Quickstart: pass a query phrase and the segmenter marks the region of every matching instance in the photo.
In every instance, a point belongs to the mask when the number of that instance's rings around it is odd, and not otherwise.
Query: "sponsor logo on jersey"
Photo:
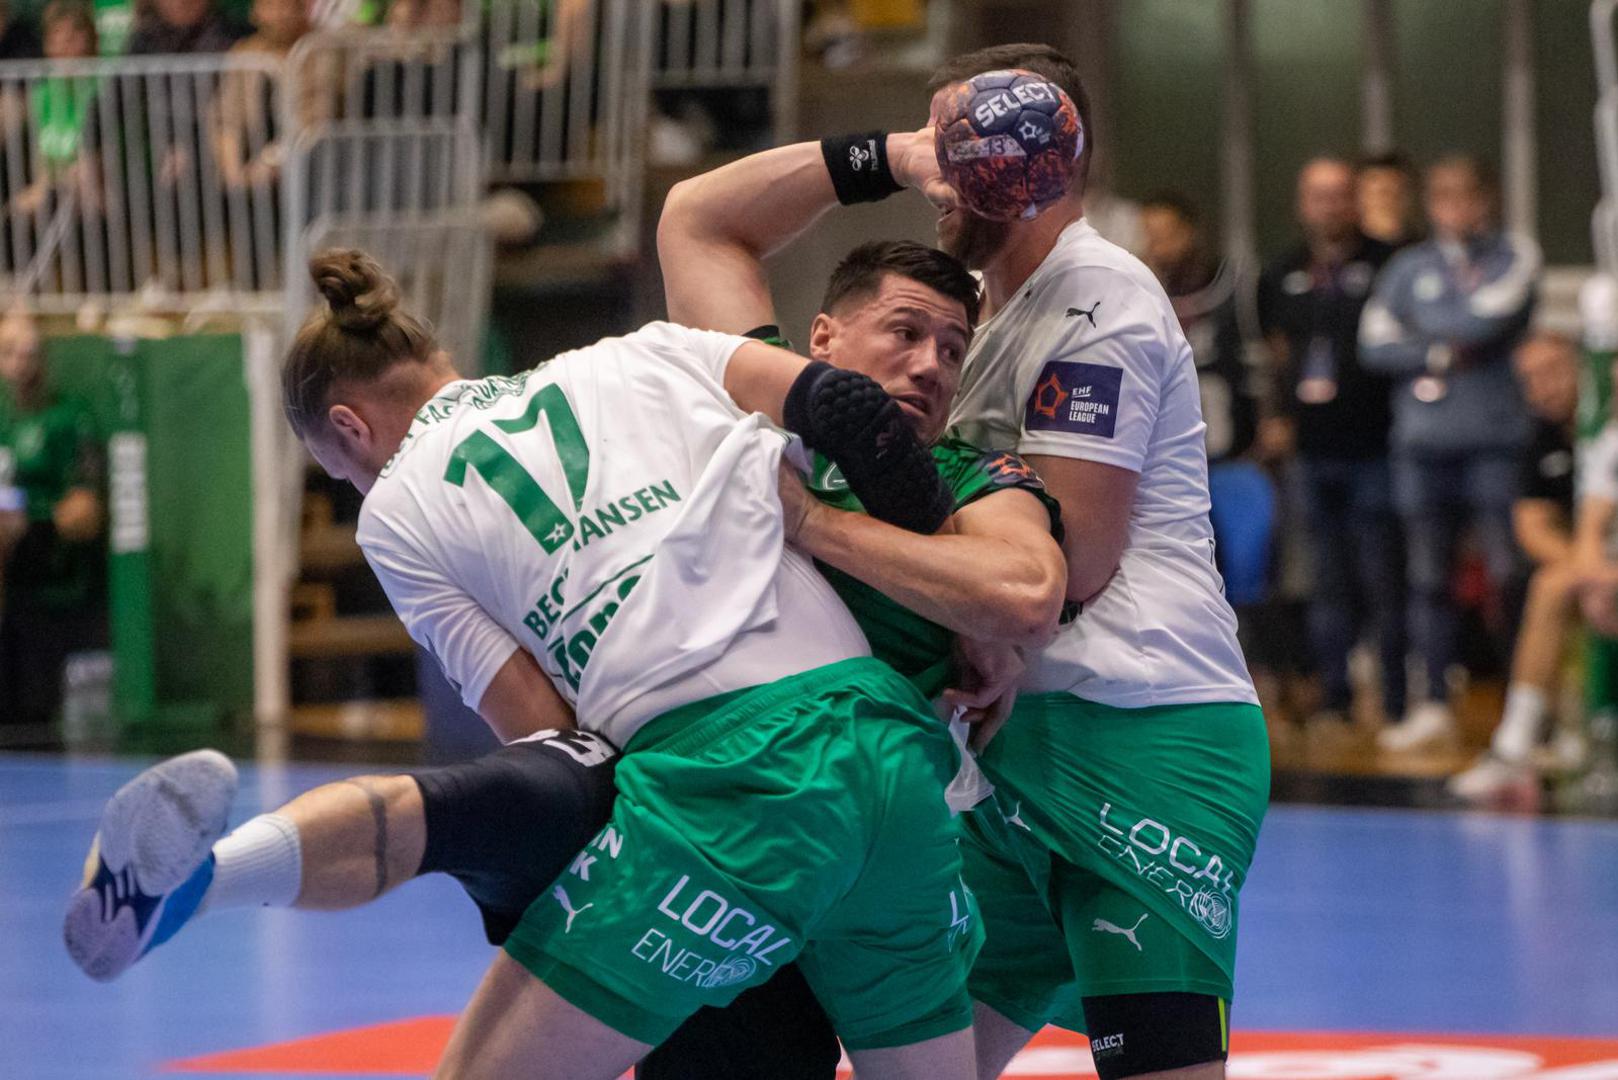
[[[677,925],[670,927],[665,923],[649,927],[629,951],[642,962],[658,966],[669,979],[703,988],[716,988],[739,984],[791,959],[793,939],[771,923],[711,889],[696,890],[688,875],[682,875],[658,904],[656,911]],[[693,935],[725,952],[718,955],[684,945]]]
[[[949,892],[949,901],[951,917],[947,935],[946,948],[953,952],[959,942],[970,937],[975,907],[973,894],[962,878],[958,875],[959,889],[951,888]]]
[[[1136,930],[1149,918],[1149,914],[1142,914],[1131,927],[1124,928],[1104,918],[1095,918],[1092,924],[1092,932],[1118,935],[1127,939],[1137,951],[1144,951],[1136,935]]]
[[[1045,366],[1025,407],[1024,426],[1029,431],[1047,430],[1111,438],[1114,434],[1123,376],[1122,368],[1071,361],[1050,361]]]
[[[1189,836],[1176,834],[1167,826],[1146,816],[1129,824],[1108,801],[1100,806],[1097,848],[1169,896],[1213,939],[1222,940],[1232,932],[1235,923],[1234,900],[1240,884],[1226,860]]]
[[[1097,326],[1094,313],[1098,309],[1101,302],[1097,301],[1088,309],[1073,307],[1066,308],[1066,316],[1070,318],[1076,318],[1081,316],[1088,320],[1093,329]]]
[[[1008,452],[997,452],[986,457],[983,466],[985,472],[993,483],[999,486],[1030,486],[1043,489],[1043,484],[1032,468],[1018,455]]]

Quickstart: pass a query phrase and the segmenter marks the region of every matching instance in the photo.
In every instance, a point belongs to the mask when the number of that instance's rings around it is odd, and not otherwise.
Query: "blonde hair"
[[[309,262],[309,272],[324,300],[300,328],[282,368],[283,408],[288,421],[300,439],[323,428],[332,390],[341,383],[372,384],[403,364],[434,365],[438,347],[430,324],[400,307],[398,285],[371,256],[357,249],[330,249],[317,253]]]

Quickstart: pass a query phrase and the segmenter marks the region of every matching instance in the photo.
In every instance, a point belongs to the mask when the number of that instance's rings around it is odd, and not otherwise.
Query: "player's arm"
[[[743,410],[764,414],[836,463],[870,516],[914,532],[936,532],[950,515],[954,505],[929,452],[918,440],[896,403],[869,377],[808,359],[756,340],[728,350],[722,373],[723,388]]]
[[[1020,646],[1042,647],[1054,633],[1063,603],[1066,575],[1063,554],[1051,534],[1051,514],[1031,492],[1009,488],[983,497],[954,513],[950,530],[931,536],[907,532],[862,514],[840,511],[806,497],[794,540],[801,549],[872,587],[911,610],[958,633]]]
[[[1017,453],[1039,474],[1049,495],[1061,503],[1068,600],[1086,603],[1103,590],[1119,566],[1127,541],[1138,482],[1159,417],[1165,378],[1195,379],[1189,359],[1178,352],[1187,348],[1167,324],[1150,293],[1109,271],[1089,268],[1065,275],[1063,291],[1101,300],[1106,317],[1095,329],[1078,320],[1066,320],[1058,337],[1032,345],[1018,368],[1016,391],[1024,409]]]
[[[574,728],[576,715],[526,649],[517,648],[499,669],[478,703],[477,712],[504,744],[546,729]]]
[[[1067,568],[1066,599],[1085,603],[1102,591],[1118,567],[1127,542],[1128,527],[1139,477],[1138,471],[1096,461],[1029,453],[1026,461],[1040,474],[1052,496],[1061,504],[1064,535],[1061,545]]]
[[[476,600],[399,532],[370,514],[362,514],[359,537],[363,551],[410,636],[434,656],[468,707],[473,708],[504,743],[547,728],[574,728],[574,714],[532,657]]]
[[[882,135],[879,156],[870,160],[868,170],[858,175],[844,166],[841,195],[828,163],[851,149],[869,152],[854,138],[798,143],[754,154],[677,184],[668,195],[658,225],[658,250],[669,320],[687,325],[739,333],[776,321],[763,260],[808,229],[820,216],[843,201],[862,201],[919,181],[909,163],[918,161],[922,142],[931,155],[930,131]],[[880,167],[892,181],[888,187],[861,188]]]

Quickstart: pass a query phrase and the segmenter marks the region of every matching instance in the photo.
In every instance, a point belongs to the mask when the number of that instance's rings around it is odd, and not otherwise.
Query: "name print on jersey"
[[[1046,364],[1025,407],[1024,426],[1027,431],[1049,430],[1113,438],[1123,373],[1121,368],[1071,361],[1052,360]]]

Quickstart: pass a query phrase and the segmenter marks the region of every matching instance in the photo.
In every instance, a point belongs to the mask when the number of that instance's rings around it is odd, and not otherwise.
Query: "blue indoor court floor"
[[[1328,809],[1281,805],[1271,810],[1242,900],[1241,946],[1230,1077],[1243,1080],[1618,1080],[1618,822],[1524,818],[1425,811]],[[229,910],[199,920],[112,985],[94,984],[73,968],[59,940],[63,901],[75,886],[102,801],[145,763],[0,754],[0,1076],[8,1080],[105,1080],[166,1075],[251,1077],[422,1076],[491,956],[470,903],[449,880],[416,881],[367,909],[339,914]],[[352,766],[244,767],[237,819],[274,806],[317,783],[361,771]],[[1089,1077],[1087,1054],[1074,1036],[1048,1032],[1014,1064],[1009,1076]]]

